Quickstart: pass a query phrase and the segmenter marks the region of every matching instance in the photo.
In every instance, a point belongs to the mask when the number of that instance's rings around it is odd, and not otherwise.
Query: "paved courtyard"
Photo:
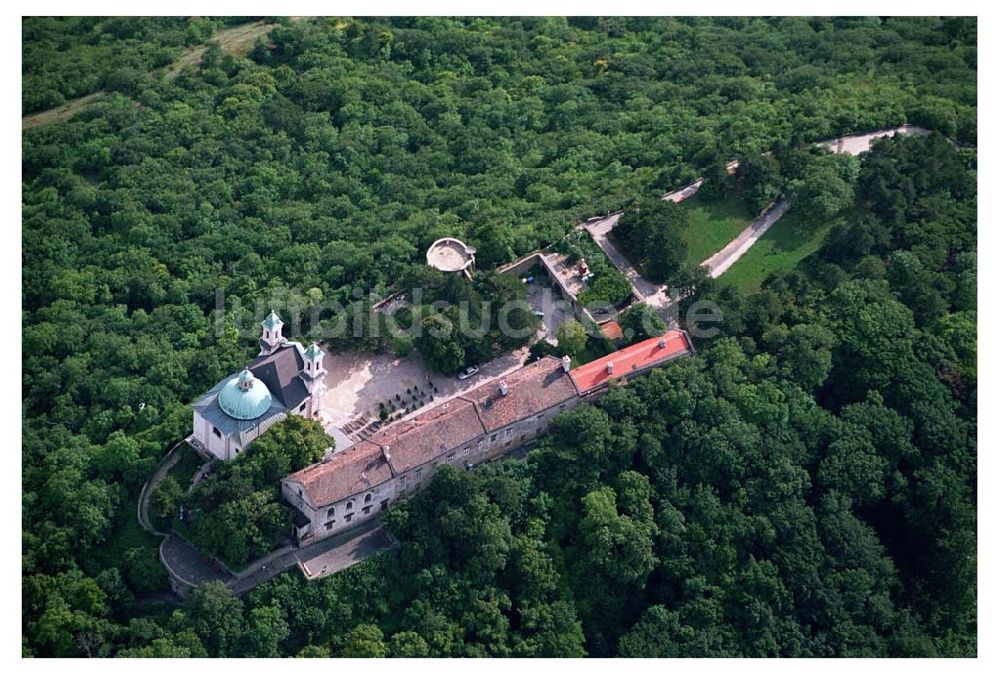
[[[296,556],[300,570],[307,579],[314,579],[329,575],[358,563],[375,553],[393,548],[398,545],[385,528],[376,520],[369,524],[304,548],[297,552]]]
[[[536,280],[536,281],[528,286],[528,301],[532,308],[543,313],[538,337],[553,345],[557,345],[557,333],[559,326],[573,313],[566,302],[562,300],[557,289]]]
[[[357,439],[359,430],[378,421],[379,404],[399,395],[406,396],[406,389],[419,387],[426,392],[431,384],[437,387],[432,400],[429,396],[421,400],[421,409],[467,391],[485,382],[505,374],[523,365],[528,355],[528,348],[522,348],[480,365],[480,372],[465,380],[430,372],[423,366],[419,353],[415,351],[402,359],[391,354],[372,354],[357,352],[327,353],[324,363],[327,373],[325,380],[327,391],[323,394],[321,402],[323,425],[338,441],[337,450],[343,450]]]

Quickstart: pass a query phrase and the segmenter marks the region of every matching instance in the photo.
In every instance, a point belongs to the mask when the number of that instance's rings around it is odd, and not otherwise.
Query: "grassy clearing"
[[[242,56],[252,48],[258,39],[264,37],[274,28],[276,24],[259,21],[253,23],[240,25],[218,31],[205,44],[189,49],[179,58],[167,68],[165,77],[169,80],[174,78],[184,68],[190,66],[197,66],[200,62],[210,43],[218,43],[222,51]],[[289,17],[293,21],[297,21],[303,17]]]
[[[181,447],[179,451],[181,456],[175,465],[169,470],[168,475],[173,476],[182,489],[186,490],[189,486],[194,475],[202,465],[203,461],[192,448],[185,443]]]
[[[704,199],[699,194],[680,203],[680,207],[688,212],[688,226],[684,234],[688,247],[686,263],[693,265],[699,264],[723,248],[743,230],[749,225],[753,218],[745,203],[736,197],[728,197],[717,199]]]
[[[711,199],[696,195],[678,204],[681,208],[687,211],[688,225],[683,235],[688,247],[685,263],[693,265],[700,264],[723,248],[753,221],[753,216],[743,201],[735,197]],[[610,239],[636,269],[645,276],[644,260],[636,260],[619,241],[613,229],[609,235]]]
[[[46,125],[65,120],[90,107],[103,99],[107,95],[102,90],[79,98],[68,101],[64,104],[51,109],[26,115],[22,119],[22,130]]]
[[[757,291],[765,278],[773,272],[792,270],[805,258],[817,250],[834,224],[833,221],[820,225],[804,222],[799,213],[793,207],[781,218],[729,269],[720,278],[744,292],[751,293]]]

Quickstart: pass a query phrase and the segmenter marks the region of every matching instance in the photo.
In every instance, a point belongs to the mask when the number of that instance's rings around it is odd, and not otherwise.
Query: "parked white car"
[[[465,380],[479,372],[478,366],[469,366],[459,373],[457,377],[461,380]]]

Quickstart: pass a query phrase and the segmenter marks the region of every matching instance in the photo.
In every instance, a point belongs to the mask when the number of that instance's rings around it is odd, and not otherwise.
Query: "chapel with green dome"
[[[261,323],[260,352],[257,358],[238,373],[223,379],[193,404],[193,432],[188,441],[202,453],[225,461],[235,458],[269,427],[293,414],[311,418],[319,418],[321,397],[325,387],[323,381],[326,371],[323,365],[324,352],[316,342],[305,348],[298,342],[288,340],[282,335],[283,322],[274,310]]]

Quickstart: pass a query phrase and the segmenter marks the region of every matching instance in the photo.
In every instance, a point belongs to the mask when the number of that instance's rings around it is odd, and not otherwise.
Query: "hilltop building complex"
[[[281,493],[294,512],[295,538],[303,544],[353,528],[426,485],[437,468],[446,464],[469,468],[506,455],[543,435],[554,416],[606,391],[615,380],[626,380],[693,351],[687,333],[674,329],[573,369],[569,358],[547,356],[386,427],[364,439],[282,479]],[[216,385],[194,404],[194,428],[190,443],[201,451],[225,461],[236,457],[267,428],[291,414],[320,419],[324,353],[316,343],[306,348],[281,336],[282,322],[273,311],[262,323],[261,352],[257,359],[242,371]]]
[[[631,378],[693,350],[685,332],[677,330],[636,344],[577,368],[570,368],[570,358],[545,357],[414,416],[391,425],[350,448],[286,477],[282,482],[282,495],[295,510],[295,535],[301,543],[344,531],[386,509],[394,500],[408,496],[427,484],[437,467],[447,464],[467,468],[504,456],[543,435],[554,416],[608,390],[614,380]]]

